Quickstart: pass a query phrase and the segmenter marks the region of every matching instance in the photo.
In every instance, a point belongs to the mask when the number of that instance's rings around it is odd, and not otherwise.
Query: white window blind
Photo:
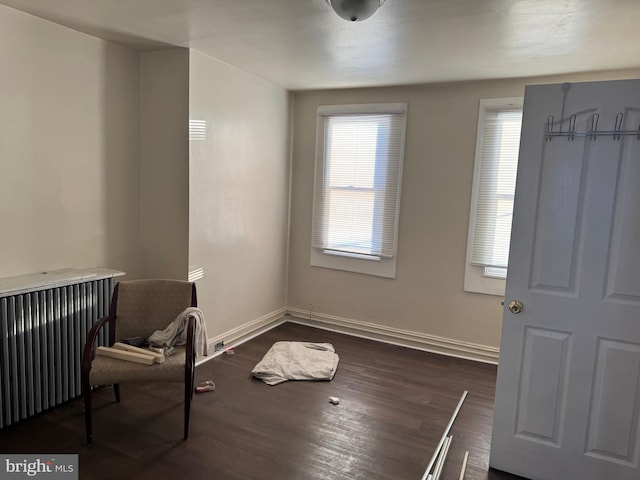
[[[312,228],[312,247],[329,252],[342,253],[374,259],[394,257],[396,253],[399,204],[406,115],[406,104],[377,104],[371,105],[322,106],[318,109],[313,221]]]
[[[499,269],[503,269],[505,276],[508,263],[509,249],[518,157],[522,114],[522,107],[486,107],[484,111],[483,132],[478,138],[482,145],[477,145],[480,166],[479,177],[474,194],[476,202],[475,219],[471,260],[472,265],[482,267],[500,277]]]

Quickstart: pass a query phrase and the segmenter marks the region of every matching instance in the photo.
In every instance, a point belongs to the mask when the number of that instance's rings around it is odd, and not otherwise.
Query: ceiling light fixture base
[[[339,16],[344,19],[351,22],[356,22],[365,20],[373,15],[377,10],[386,0],[325,0]]]

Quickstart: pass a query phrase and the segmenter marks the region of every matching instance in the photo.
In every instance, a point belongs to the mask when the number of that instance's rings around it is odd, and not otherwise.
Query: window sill
[[[360,254],[333,250],[329,250],[325,249],[321,253],[325,255],[332,255],[345,258],[351,258],[369,261],[381,262],[381,257],[369,255]]]
[[[311,252],[310,264],[313,266],[339,270],[387,278],[396,278],[396,258],[388,258],[372,257],[368,256],[316,249],[312,247]]]

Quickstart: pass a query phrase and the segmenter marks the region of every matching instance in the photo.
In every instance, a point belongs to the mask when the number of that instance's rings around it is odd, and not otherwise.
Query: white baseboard
[[[492,364],[498,364],[499,351],[497,347],[488,346],[391,327],[353,319],[313,312],[310,319],[308,310],[290,307],[277,310],[209,339],[208,343],[210,355],[197,359],[196,366],[221,355],[226,350],[237,346],[288,321],[316,328],[328,330],[396,345],[469,360]],[[214,347],[219,341],[224,341],[224,348],[217,352],[213,352]]]
[[[257,319],[250,321],[221,334],[208,339],[209,356],[197,358],[196,366],[206,362],[222,354],[226,350],[237,346],[287,321],[285,315],[288,309],[282,308],[262,316]],[[214,347],[219,341],[224,341],[224,348],[214,353]]]
[[[314,312],[310,315],[310,311],[292,307],[286,309],[289,316],[288,321],[314,327],[338,332],[401,346],[485,363],[498,364],[499,348],[416,332],[357,320]]]

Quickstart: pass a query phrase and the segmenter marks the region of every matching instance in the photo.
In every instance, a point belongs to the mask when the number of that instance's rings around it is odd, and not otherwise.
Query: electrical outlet
[[[224,341],[218,341],[214,346],[214,352],[216,352],[222,350],[224,346]]]

